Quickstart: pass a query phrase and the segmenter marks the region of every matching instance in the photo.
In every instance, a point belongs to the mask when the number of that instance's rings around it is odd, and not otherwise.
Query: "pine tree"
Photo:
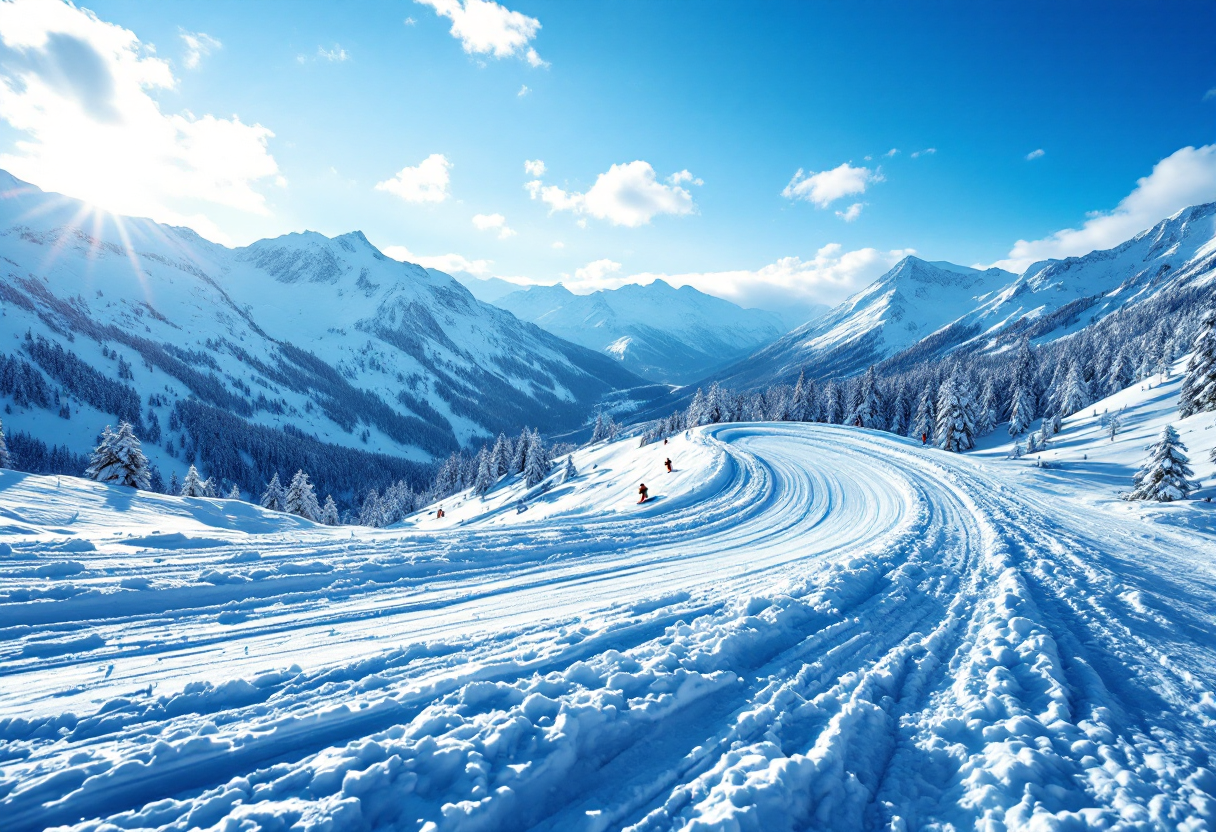
[[[601,441],[606,438],[606,432],[602,412],[597,412],[591,438],[591,442],[595,443]]]
[[[165,484],[163,476],[158,466],[151,465],[149,471],[149,490],[158,493],[165,493]]]
[[[897,394],[892,405],[888,430],[893,434],[900,436],[906,435],[909,424],[909,405],[905,386],[901,383]]]
[[[568,482],[577,477],[578,472],[573,463],[572,455],[568,455],[566,460],[565,467],[563,474],[563,482]]]
[[[238,486],[234,484],[227,494],[225,499],[234,500],[240,500],[242,495]]]
[[[1059,396],[1057,411],[1066,417],[1078,412],[1090,404],[1092,400],[1088,384],[1084,380],[1078,361],[1074,361],[1070,367]]]
[[[205,497],[205,486],[198,473],[196,467],[192,464],[189,468],[180,490],[180,496],[185,497]]]
[[[706,398],[701,388],[698,388],[687,410],[686,418],[687,424],[691,427],[696,427],[705,423],[704,419],[704,415],[706,408]]]
[[[842,392],[838,383],[834,380],[829,382],[826,388],[822,416],[824,422],[831,424],[840,424],[843,418],[842,407]]]
[[[1011,436],[1018,436],[1026,432],[1033,420],[1036,409],[1028,389],[1023,387],[1014,390],[1012,402],[1012,406],[1008,431]]]
[[[478,458],[478,471],[472,489],[477,496],[483,497],[494,485],[497,480],[492,455],[483,449]]]
[[[511,458],[512,457],[510,443],[504,434],[500,433],[495,443],[492,453],[492,467],[496,479],[504,476],[510,473]]]
[[[135,437],[130,422],[120,422],[119,432],[114,433],[107,425],[101,441],[93,453],[85,476],[93,480],[147,490],[149,486],[149,472],[148,461],[141,449],[140,441]]]
[[[5,439],[3,429],[2,423],[0,423],[0,469],[12,468],[12,463]]]
[[[1130,386],[1135,381],[1135,368],[1125,348],[1121,348],[1116,354],[1112,361],[1108,370],[1105,391],[1107,395],[1112,395]]]
[[[548,454],[538,433],[531,433],[526,455],[525,482],[529,488],[538,484],[548,475],[551,465]]]
[[[516,441],[514,447],[514,455],[511,467],[511,473],[518,474],[523,473],[526,465],[529,448],[531,441],[531,432],[525,427]]]
[[[1193,343],[1193,353],[1187,364],[1186,375],[1180,392],[1179,415],[1184,418],[1194,414],[1216,410],[1216,310],[1208,310],[1203,316],[1200,329]]]
[[[916,415],[913,426],[913,435],[915,439],[923,437],[932,438],[936,432],[937,412],[931,390],[927,387],[922,393],[919,401]]]
[[[288,513],[296,515],[315,522],[319,520],[321,510],[316,497],[314,489],[306,473],[302,469],[297,471],[288,487],[285,499],[285,509]]]
[[[285,493],[276,471],[261,498],[260,503],[262,507],[273,511],[277,511],[281,512],[286,510]]]
[[[974,448],[976,432],[974,399],[969,381],[961,371],[957,368],[940,390],[937,403],[936,444],[940,449],[953,452],[961,452]]]
[[[180,483],[176,471],[172,471],[166,493],[173,495],[176,495],[180,493]]]
[[[324,505],[321,511],[320,522],[329,526],[336,526],[340,524],[338,510],[336,504],[331,495],[327,495]]]
[[[857,403],[849,421],[850,425],[858,425],[865,428],[876,429],[881,426],[882,406],[878,391],[876,374],[874,367],[870,366],[862,378],[857,391]]]
[[[1010,436],[1017,436],[1025,432],[1037,416],[1038,387],[1037,382],[1037,360],[1027,337],[1023,337],[1013,367],[1010,380],[1011,395],[1009,409],[1010,420],[1009,431]]]
[[[1124,497],[1128,500],[1151,500],[1166,502],[1185,499],[1198,485],[1188,479],[1193,473],[1189,465],[1189,460],[1185,453],[1186,448],[1171,425],[1166,424],[1158,441],[1147,447],[1149,455],[1133,479],[1135,488]]]
[[[1020,459],[1023,455],[1023,449],[1021,443],[1016,440],[1009,455],[1009,459]]]
[[[1111,414],[1107,423],[1107,431],[1110,439],[1112,443],[1119,432],[1122,426],[1122,415],[1120,411],[1119,413]]]
[[[986,379],[977,415],[977,435],[982,436],[991,433],[998,421],[999,399],[995,382],[991,375]]]
[[[377,527],[381,526],[380,517],[381,519],[380,499],[376,490],[372,489],[367,493],[362,504],[358,521],[360,525],[372,527]]]
[[[792,394],[788,411],[788,417],[790,421],[803,422],[813,421],[814,383],[806,380],[804,371],[801,370]]]

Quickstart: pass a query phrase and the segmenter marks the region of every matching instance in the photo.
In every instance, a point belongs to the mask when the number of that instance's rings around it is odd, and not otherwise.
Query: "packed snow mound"
[[[660,382],[682,384],[697,380],[780,337],[786,330],[778,316],[765,311],[742,308],[726,300],[702,293],[690,286],[675,288],[660,279],[646,285],[628,284],[615,289],[597,291],[588,295],[576,295],[563,286],[535,286],[509,293],[492,301],[498,306],[562,338],[609,355],[643,377]]]
[[[1209,525],[1146,521],[1138,506],[1087,497],[1087,487],[1042,489],[1031,460],[941,453],[882,433],[819,424],[739,424],[702,428],[644,448],[628,438],[576,452],[572,479],[560,467],[535,489],[509,477],[484,499],[462,494],[391,529],[283,527],[233,536],[192,512],[208,501],[130,496],[105,523],[100,504],[119,489],[85,486],[41,519],[33,513],[54,479],[0,474],[4,510],[20,517],[0,543],[0,613],[8,638],[0,647],[0,812],[7,830],[149,828],[544,830],[1209,828],[1216,824],[1216,617],[1216,536]],[[154,512],[176,507],[158,531],[184,535],[181,547],[147,544]],[[1160,516],[1211,515],[1209,503],[1152,507]],[[636,504],[639,481],[649,485],[651,500]],[[119,539],[127,517],[139,543]],[[1196,458],[1212,445],[1191,439]]]
[[[1034,263],[1021,276],[996,268],[981,270],[907,256],[883,276],[829,312],[786,335],[718,376],[725,385],[743,389],[790,381],[804,369],[819,378],[850,376],[877,362],[903,355],[911,363],[936,357],[964,345],[990,351],[1009,348],[1025,333],[1039,343],[1061,337],[1126,306],[1163,292],[1211,283],[1216,271],[1216,202],[1186,208],[1115,248],[1063,260]]]

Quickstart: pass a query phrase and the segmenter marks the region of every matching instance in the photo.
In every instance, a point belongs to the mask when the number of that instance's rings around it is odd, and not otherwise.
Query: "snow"
[[[882,433],[836,426],[779,423],[714,425],[640,448],[635,438],[596,444],[573,455],[577,476],[564,483],[562,466],[531,491],[512,476],[481,498],[463,493],[390,529],[330,528],[237,502],[149,495],[91,482],[0,472],[0,675],[0,810],[5,829],[78,828],[534,830],[1209,829],[1216,825],[1216,600],[1216,535],[1211,503],[1133,504],[1118,499],[1163,422],[1174,419],[1207,496],[1214,492],[1212,413],[1176,420],[1177,379],[1099,401],[1097,410],[1124,408],[1126,430],[1111,443],[1089,408],[1068,418],[1043,455],[1052,467],[1007,458],[1008,438],[998,427],[972,454],[948,454]],[[636,504],[641,480],[653,499]]]

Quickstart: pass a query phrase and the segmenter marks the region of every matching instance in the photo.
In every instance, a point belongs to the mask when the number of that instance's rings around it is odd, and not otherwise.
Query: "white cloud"
[[[892,148],[883,155],[887,158],[892,158],[897,155],[900,151],[896,148]]]
[[[386,246],[380,249],[387,256],[398,261],[416,264],[448,273],[463,272],[478,276],[487,274],[493,261],[481,259],[471,260],[459,254],[452,253],[434,256],[417,255],[413,253],[404,246]]]
[[[1112,248],[1187,206],[1216,200],[1216,144],[1199,147],[1184,147],[1157,163],[1149,175],[1138,180],[1135,189],[1111,212],[1094,214],[1078,229],[1064,229],[1036,241],[1017,240],[1006,259],[992,264],[1019,273],[1038,260],[1085,255],[1092,251]]]
[[[1041,148],[1030,152],[1025,157],[1027,161],[1033,160],[1041,157],[1045,155],[1045,151]]]
[[[391,179],[377,183],[374,188],[394,194],[407,202],[421,203],[430,202],[442,202],[448,198],[449,172],[453,164],[442,154],[431,154],[417,166],[404,168]]]
[[[835,214],[846,222],[851,222],[857,219],[862,212],[865,203],[854,203],[843,211],[836,211]]]
[[[551,248],[556,249],[560,249],[564,248],[564,243],[561,241],[555,241],[551,244]]]
[[[573,291],[585,293],[604,288],[614,288],[629,283],[647,284],[659,278],[674,286],[690,285],[705,293],[724,298],[747,308],[785,309],[794,306],[825,304],[834,305],[873,282],[905,256],[915,253],[913,249],[881,251],[872,248],[844,251],[840,244],[832,243],[820,248],[813,258],[786,257],[755,270],[741,269],[728,271],[672,274],[647,272],[626,274],[611,260],[596,261],[576,271],[574,279],[565,284]]]
[[[934,155],[937,151],[935,147],[931,147],[926,149],[912,152],[911,154],[911,158],[918,158],[923,155]]]
[[[539,199],[549,205],[551,211],[569,211],[609,221],[615,225],[634,227],[648,224],[653,217],[661,214],[684,215],[694,212],[696,208],[690,193],[676,184],[666,185],[657,181],[653,167],[645,161],[636,161],[624,164],[614,164],[607,172],[600,174],[592,187],[585,193],[568,192],[558,186],[546,185],[538,179],[525,184],[532,199]],[[678,182],[693,176],[686,171],[681,171],[668,181]]]
[[[522,85],[517,93],[517,97],[524,97],[531,92],[531,88],[526,85]]]
[[[0,39],[8,55],[0,70],[0,117],[20,134],[11,152],[0,155],[0,167],[45,189],[64,193],[111,211],[190,226],[214,240],[228,239],[200,209],[200,203],[263,215],[269,214],[264,197],[253,186],[280,173],[266,145],[274,133],[261,125],[203,115],[163,113],[152,92],[176,87],[177,82],[167,61],[156,57],[131,31],[99,19],[91,12],[54,0],[0,1]]]
[[[495,213],[497,214],[478,214],[473,216],[472,221],[474,227],[481,231],[492,230],[496,231],[499,239],[507,239],[517,234],[514,230],[508,227],[504,215]]]
[[[404,25],[409,26],[415,26],[417,22],[412,16],[408,16],[403,22]]]
[[[866,167],[855,167],[845,163],[836,168],[807,175],[803,169],[799,169],[781,194],[788,199],[809,201],[821,208],[825,208],[833,202],[846,196],[864,193],[868,184],[884,181],[880,170],[873,171]]]
[[[542,177],[546,172],[546,168],[545,163],[541,160],[526,160],[524,166],[525,172],[531,176],[536,177]]]
[[[182,63],[188,68],[193,69],[198,67],[202,58],[222,48],[222,42],[202,32],[192,33],[181,30],[180,36],[185,45],[185,51]]]
[[[667,177],[666,181],[673,185],[679,185],[685,182],[688,182],[694,185],[701,186],[704,184],[703,180],[695,177],[686,169],[675,173]]]
[[[461,41],[464,51],[469,54],[490,55],[496,58],[520,56],[534,68],[547,65],[530,45],[542,26],[538,20],[507,8],[491,0],[415,0],[420,4],[432,7],[438,15],[452,20],[451,35]]]
[[[1216,99],[1216,87],[1213,87],[1206,92],[1203,97],[1204,101]]]
[[[344,62],[349,60],[349,54],[339,44],[334,44],[332,49],[327,50],[318,45],[317,56],[330,62]]]
[[[622,267],[620,263],[607,259],[602,259],[591,262],[576,270],[573,279],[566,281],[567,288],[577,293],[587,293],[606,288],[613,288],[623,284],[617,278],[611,277],[619,274]]]

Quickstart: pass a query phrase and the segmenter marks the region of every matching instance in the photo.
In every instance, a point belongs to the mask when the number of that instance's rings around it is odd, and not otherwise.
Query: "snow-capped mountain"
[[[730,302],[703,293],[688,285],[676,289],[660,279],[646,285],[628,284],[616,289],[598,291],[588,295],[576,295],[561,285],[531,287],[503,296],[493,303],[561,337],[611,356],[625,367],[648,379],[680,385],[705,376],[781,336],[785,329],[777,315],[759,310],[742,308]]]
[[[643,384],[617,362],[561,339],[475,298],[448,276],[387,258],[358,231],[331,239],[308,231],[231,249],[211,243],[186,229],[99,214],[83,204],[39,189],[0,173],[0,247],[6,277],[0,287],[1,395],[9,410],[4,427],[85,452],[101,427],[122,418],[134,422],[166,472],[197,456],[213,475],[248,485],[259,478],[276,452],[283,458],[277,467],[301,464],[299,445],[291,454],[279,447],[302,441],[312,453],[316,477],[326,466],[356,470],[364,463],[399,468],[402,458],[422,463],[501,431],[532,425],[551,433],[579,428],[602,398]]]
[[[822,317],[795,330],[716,376],[725,384],[742,389],[792,379],[802,370],[819,378],[849,376],[885,360],[921,360],[959,349],[998,350],[1025,334],[1040,342],[1063,336],[1126,305],[1167,290],[1216,277],[1216,202],[1184,209],[1115,248],[1077,257],[1035,263],[1020,275],[994,268],[983,271],[943,262],[930,262],[907,256],[882,277]]]

